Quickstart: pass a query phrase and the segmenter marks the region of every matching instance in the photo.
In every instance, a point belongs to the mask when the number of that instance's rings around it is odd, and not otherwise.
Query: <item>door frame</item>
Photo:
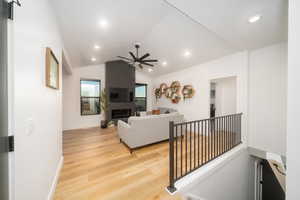
[[[14,49],[14,32],[13,11],[13,7],[14,3],[10,4],[8,0],[0,0],[6,3],[5,8],[6,11],[4,16],[7,18],[6,23],[6,32],[5,30],[6,36],[5,38],[6,42],[6,51],[5,55],[6,59],[6,87],[7,93],[6,91],[7,107],[7,136],[14,136],[14,64],[13,59],[14,59],[13,55]],[[15,155],[13,150],[12,152],[8,152],[8,192],[8,196],[9,200],[15,200]],[[13,143],[13,147],[15,146]]]
[[[0,136],[2,148],[0,153],[2,165],[2,169],[0,169],[2,174],[5,178],[2,178],[1,194],[0,199],[7,200],[11,199],[11,180],[10,182],[11,175],[11,171],[9,147],[9,143],[8,139],[9,133],[9,85],[8,58],[8,14],[9,16],[8,9],[8,2],[5,0],[0,0],[1,5],[0,10],[0,25],[2,31],[0,35],[0,68],[1,72],[0,77],[0,96],[1,100],[0,107],[1,114],[0,112],[1,127],[0,131],[1,131]]]

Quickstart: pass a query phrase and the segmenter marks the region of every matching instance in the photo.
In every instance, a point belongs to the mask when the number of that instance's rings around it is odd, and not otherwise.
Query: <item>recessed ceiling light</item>
[[[154,70],[152,68],[148,68],[148,72],[152,72]]]
[[[97,50],[99,50],[101,47],[98,45],[94,45],[94,49]]]
[[[165,61],[163,61],[162,64],[162,66],[167,66],[168,63]]]
[[[186,57],[190,57],[191,56],[191,52],[187,50],[184,52],[184,56]]]
[[[250,23],[254,23],[260,20],[262,16],[260,15],[254,15],[256,16],[249,17],[248,22]]]
[[[97,59],[94,57],[92,57],[91,60],[93,62],[95,62]]]
[[[106,28],[108,25],[108,21],[106,19],[102,19],[102,21],[101,19],[99,23],[102,28]]]

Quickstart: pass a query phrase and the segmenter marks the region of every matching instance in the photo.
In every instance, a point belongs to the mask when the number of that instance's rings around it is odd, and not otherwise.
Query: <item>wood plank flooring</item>
[[[164,190],[168,183],[168,143],[166,142],[139,149],[130,154],[128,149],[120,142],[115,128],[104,129],[96,128],[68,131],[64,132],[63,137],[64,164],[55,193],[55,200],[179,200],[182,198],[178,195],[171,196]]]

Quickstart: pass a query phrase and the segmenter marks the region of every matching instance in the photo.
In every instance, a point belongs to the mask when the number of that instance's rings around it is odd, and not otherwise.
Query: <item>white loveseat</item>
[[[177,112],[172,112],[174,113],[167,114],[153,115],[141,117],[130,117],[127,123],[120,120],[118,122],[118,133],[121,140],[124,143],[129,147],[131,151],[136,148],[155,143],[169,139],[169,121],[173,121],[177,123],[183,122],[184,118],[185,117]]]

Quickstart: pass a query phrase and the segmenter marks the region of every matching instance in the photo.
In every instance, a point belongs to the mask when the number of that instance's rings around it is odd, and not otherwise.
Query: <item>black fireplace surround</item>
[[[130,117],[132,112],[131,113],[131,109],[113,109],[111,113],[112,113],[112,117],[113,121],[114,119],[118,119],[129,118]]]
[[[107,105],[106,119],[109,121],[113,120],[115,123],[120,119],[126,121],[135,111],[135,105],[134,101],[135,91],[135,68],[124,61],[120,60],[116,60],[114,61],[110,61],[106,63],[105,78],[105,85],[106,89],[108,106]]]

